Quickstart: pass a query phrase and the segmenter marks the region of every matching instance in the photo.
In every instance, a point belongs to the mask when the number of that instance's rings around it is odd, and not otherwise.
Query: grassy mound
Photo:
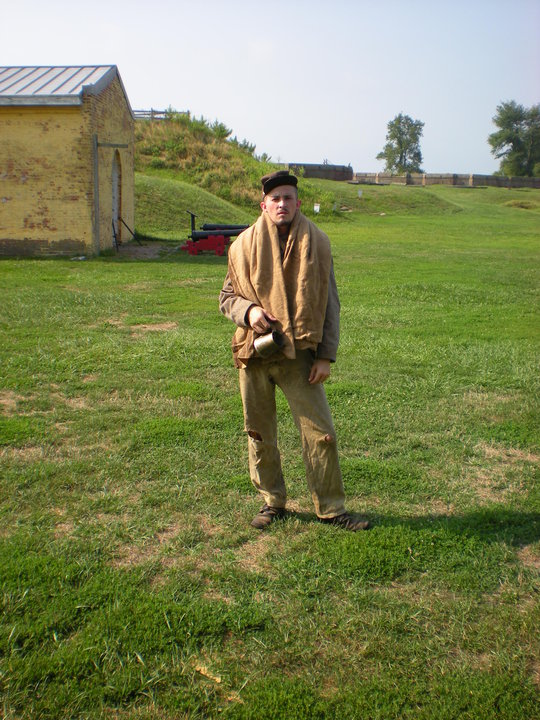
[[[215,222],[249,224],[255,219],[257,212],[251,213],[217,197],[209,192],[196,186],[183,181],[136,173],[135,178],[136,228],[137,235],[159,239],[173,239],[186,238],[190,229],[190,217],[187,211],[194,212],[197,216],[197,227],[206,222]]]
[[[223,199],[248,208],[256,206],[260,199],[258,190],[260,177],[273,170],[275,166],[265,160],[254,155],[255,146],[230,138],[231,131],[219,122],[209,124],[206,120],[193,118],[188,114],[171,113],[166,121],[141,121],[136,123],[136,170],[146,173],[158,171],[160,176],[192,183]]]

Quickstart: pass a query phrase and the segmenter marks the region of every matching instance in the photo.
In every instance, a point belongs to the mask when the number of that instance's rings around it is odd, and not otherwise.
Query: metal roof
[[[115,65],[105,66],[50,66],[0,67],[0,105],[77,105],[82,104],[83,93],[97,94],[104,88],[117,76],[130,106],[117,69]]]

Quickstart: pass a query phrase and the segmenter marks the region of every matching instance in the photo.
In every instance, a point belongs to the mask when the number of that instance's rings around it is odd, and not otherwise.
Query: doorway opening
[[[121,221],[122,213],[122,199],[121,195],[122,179],[122,175],[120,155],[118,150],[116,150],[113,157],[112,172],[112,219],[113,241],[116,246],[121,242],[122,236],[122,225]]]

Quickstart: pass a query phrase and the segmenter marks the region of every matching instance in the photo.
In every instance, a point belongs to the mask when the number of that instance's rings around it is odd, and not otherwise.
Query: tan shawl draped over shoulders
[[[228,252],[229,274],[235,294],[252,302],[278,318],[275,328],[284,335],[285,343],[282,351],[286,358],[295,359],[296,347],[316,349],[322,338],[328,295],[328,285],[332,261],[329,238],[298,210],[290,227],[286,246],[282,259],[277,228],[265,212],[261,215],[255,224],[242,233],[231,245]],[[249,328],[238,327],[234,335],[232,345],[236,367],[242,367],[256,354],[253,345],[256,334]]]

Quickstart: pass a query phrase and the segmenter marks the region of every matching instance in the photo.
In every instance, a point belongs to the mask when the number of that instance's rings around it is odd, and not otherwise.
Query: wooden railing
[[[180,114],[186,114],[181,111],[165,110],[161,110],[151,109],[149,110],[133,110],[133,114],[136,119],[163,120],[167,119],[173,115]]]

